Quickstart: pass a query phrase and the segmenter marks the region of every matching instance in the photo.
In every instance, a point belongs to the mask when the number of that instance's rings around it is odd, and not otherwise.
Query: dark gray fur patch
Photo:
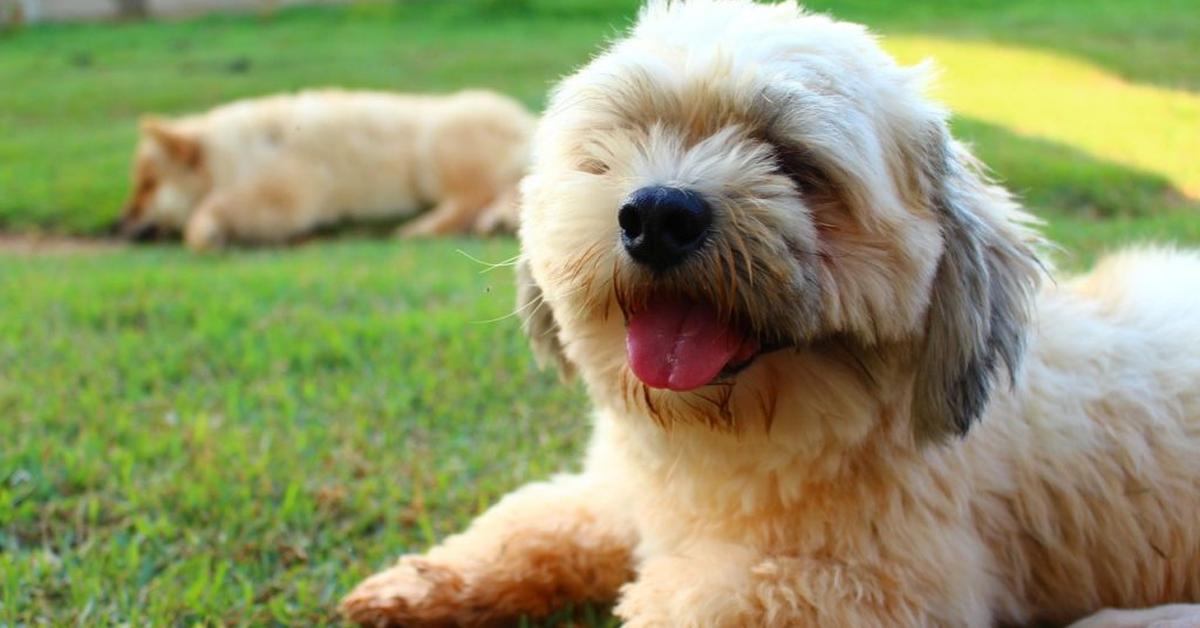
[[[984,213],[975,211],[971,204],[993,201],[982,180],[955,156],[943,132],[940,148],[935,151],[928,173],[934,190],[933,206],[941,217],[944,249],[933,284],[926,337],[917,368],[913,404],[913,421],[919,440],[939,440],[951,434],[964,435],[986,408],[1001,363],[1012,382],[1023,354],[1032,296],[1040,277],[1035,255],[1018,237],[1016,231],[989,222]]]

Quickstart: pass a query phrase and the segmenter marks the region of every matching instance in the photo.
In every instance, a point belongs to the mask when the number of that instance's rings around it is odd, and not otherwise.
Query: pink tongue
[[[736,357],[746,359],[758,349],[754,341],[749,341],[736,329],[720,321],[712,307],[705,304],[678,300],[660,300],[649,303],[646,308],[630,318],[627,331],[627,350],[632,370],[639,379],[650,387],[686,391],[708,384]]]

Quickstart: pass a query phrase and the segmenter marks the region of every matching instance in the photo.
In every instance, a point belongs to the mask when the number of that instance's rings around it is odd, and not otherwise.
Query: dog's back
[[[408,214],[429,201],[416,186],[420,165],[417,152],[420,131],[426,119],[442,98],[334,90],[316,90],[234,102],[217,108],[192,120],[208,141],[215,187],[230,186],[257,178],[267,180],[290,180],[320,197],[320,213],[333,217],[371,217]]]
[[[1065,285],[1048,288],[1040,302],[1029,358],[1013,394],[998,399],[995,410],[968,439],[965,462],[975,473],[974,516],[992,551],[1005,599],[999,601],[1011,621],[1068,621],[1098,607],[1140,607],[1174,601],[1200,600],[1200,257],[1173,251],[1131,251],[1105,260],[1091,273]],[[1001,463],[1001,467],[971,467],[980,459]]]

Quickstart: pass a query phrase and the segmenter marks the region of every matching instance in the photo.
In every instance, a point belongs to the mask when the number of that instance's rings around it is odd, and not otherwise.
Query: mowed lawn
[[[418,551],[459,527],[508,489],[571,465],[587,434],[587,404],[581,392],[536,369],[512,316],[512,240],[411,242],[349,237],[289,249],[192,256],[172,245],[34,255],[0,252],[0,624],[335,624],[335,603],[355,582],[403,551]],[[94,236],[115,217],[127,189],[127,163],[140,113],[201,110],[231,98],[321,85],[439,91],[474,85],[500,89],[539,109],[547,88],[633,19],[635,2],[462,0],[458,2],[382,2],[159,23],[36,27],[0,36],[0,232]],[[956,109],[955,129],[1047,223],[1046,231],[1063,246],[1060,265],[1079,269],[1106,249],[1145,240],[1200,244],[1200,18],[1192,0],[956,0],[822,0],[809,6],[872,25],[906,63],[933,56],[943,69],[936,93]]]
[[[452,530],[506,490],[525,480],[553,473],[576,452],[587,427],[582,397],[533,367],[510,313],[513,293],[508,267],[492,271],[466,257],[503,261],[516,251],[512,242],[336,243],[197,260],[168,249],[145,249],[123,254],[4,258],[0,286],[0,365],[0,417],[0,625],[77,621],[84,625],[207,621],[310,624],[333,620],[334,603],[358,579],[402,550],[417,550]]]

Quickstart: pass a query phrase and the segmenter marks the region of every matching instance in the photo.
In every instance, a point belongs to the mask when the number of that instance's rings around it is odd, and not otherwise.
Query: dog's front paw
[[[613,611],[622,621],[622,626],[637,628],[665,628],[672,625],[670,604],[671,592],[644,582],[630,583],[622,587],[618,603]]]
[[[461,625],[471,623],[458,615],[463,609],[460,603],[464,587],[463,578],[451,568],[436,564],[417,556],[405,556],[394,567],[374,575],[359,584],[341,603],[341,610],[352,622],[367,626],[438,626]]]
[[[675,579],[657,578],[656,575],[622,586],[620,599],[614,610],[625,628],[671,628],[680,626],[695,627],[732,628],[741,626],[764,625],[762,620],[746,613],[732,597],[733,592],[712,587],[710,582],[705,582],[691,570],[679,572]]]
[[[184,241],[188,248],[194,252],[204,252],[220,249],[224,243],[224,234],[219,222],[208,212],[197,212],[189,220],[184,230]]]

